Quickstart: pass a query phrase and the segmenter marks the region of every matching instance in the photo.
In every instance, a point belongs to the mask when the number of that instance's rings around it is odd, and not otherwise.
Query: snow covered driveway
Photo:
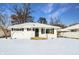
[[[55,54],[59,54],[57,55],[61,54],[59,55],[64,54],[79,54],[79,40],[78,39],[74,39],[62,38],[53,39],[43,40],[26,40],[28,39],[24,40],[26,39],[21,40],[17,39],[18,40],[13,39],[9,39],[5,40],[7,39],[1,39],[0,37],[0,54],[2,55],[5,54],[3,55],[8,55],[12,54],[10,55],[14,54],[18,54],[23,55],[21,54],[25,55],[23,54],[32,55],[37,55],[35,54],[39,55],[42,54],[42,55],[46,54],[44,55]]]

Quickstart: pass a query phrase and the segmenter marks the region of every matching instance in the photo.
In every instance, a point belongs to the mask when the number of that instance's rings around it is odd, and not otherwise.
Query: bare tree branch
[[[32,16],[31,16],[31,13],[32,12],[30,7],[30,4],[23,3],[23,4],[18,4],[14,6],[12,10],[14,11],[14,16],[13,15],[11,16],[12,18],[13,19],[15,24],[17,23],[18,25],[19,23],[32,22],[33,20]],[[31,16],[31,17],[30,16]],[[29,19],[30,18],[30,19]]]

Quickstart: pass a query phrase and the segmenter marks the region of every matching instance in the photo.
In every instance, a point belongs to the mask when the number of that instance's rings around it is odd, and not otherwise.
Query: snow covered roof
[[[72,29],[79,29],[79,24],[75,24],[75,25],[70,26],[66,28],[59,30],[62,31],[68,31]]]
[[[66,31],[67,32],[71,30],[66,29],[60,29],[59,31],[63,32]]]
[[[67,27],[66,29],[79,29],[79,24],[75,24],[75,25]]]
[[[46,25],[46,24],[34,23],[22,23],[24,24],[19,24],[10,26],[9,28],[55,28],[60,29],[60,27],[56,26]]]

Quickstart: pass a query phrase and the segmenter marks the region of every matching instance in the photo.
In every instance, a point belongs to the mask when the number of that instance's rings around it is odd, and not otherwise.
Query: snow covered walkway
[[[10,55],[14,54],[25,55],[23,54],[32,55],[45,55],[43,54],[47,55],[52,54],[50,55],[54,54],[58,55],[61,54],[59,55],[64,54],[69,54],[67,55],[72,54],[79,54],[79,40],[78,39],[74,39],[62,38],[53,39],[43,40],[26,40],[28,39],[24,40],[26,39],[21,40],[17,39],[18,40],[13,39],[9,39],[5,40],[7,39],[1,39],[0,37],[0,54],[3,55]]]

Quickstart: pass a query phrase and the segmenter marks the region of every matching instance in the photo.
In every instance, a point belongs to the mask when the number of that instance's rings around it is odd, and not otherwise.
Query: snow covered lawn
[[[22,55],[23,54],[28,54],[26,55],[31,54],[31,55],[35,54],[33,55],[38,54],[36,55],[42,54],[43,56],[43,54],[47,55],[52,54],[79,54],[79,40],[78,39],[74,39],[62,38],[53,39],[43,40],[30,40],[26,39],[25,41],[25,39],[21,40],[17,39],[18,40],[14,39],[9,39],[5,40],[7,39],[1,39],[0,37],[0,53],[1,55],[6,54],[7,55],[8,54],[12,54],[10,55],[14,54],[18,54]]]

